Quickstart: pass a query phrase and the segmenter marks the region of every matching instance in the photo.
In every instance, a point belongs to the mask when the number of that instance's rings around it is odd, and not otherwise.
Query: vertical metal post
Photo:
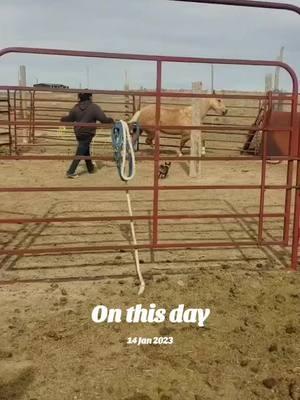
[[[272,92],[268,92],[268,109],[265,115],[262,128],[262,153],[261,174],[261,178],[260,201],[259,211],[258,234],[258,244],[262,244],[263,238],[264,211],[265,195],[266,174],[267,160],[267,148],[268,132],[265,128],[266,124],[272,109]]]
[[[32,143],[35,143],[35,138],[36,140],[35,135],[35,94],[36,94],[35,90],[33,90],[32,97]]]
[[[298,159],[297,161],[297,166],[296,185],[295,196],[294,215],[293,228],[292,247],[291,268],[291,269],[295,271],[297,270],[298,262],[298,257],[299,235],[299,229],[300,207],[300,162]],[[299,129],[299,133],[300,135],[300,131]]]
[[[300,160],[297,158],[296,166],[296,187],[295,191],[294,212],[293,226],[292,241],[292,250],[291,265],[291,269],[295,271],[297,270],[298,262],[299,233],[300,204]],[[297,143],[297,157],[299,157],[300,153],[300,142],[299,138],[300,134],[300,126],[298,120],[298,129],[292,129],[292,137],[291,142],[293,142],[291,150],[293,150],[289,154],[294,156],[293,148],[295,148],[295,143]],[[297,109],[298,96],[292,99],[296,102],[296,111]],[[294,135],[298,133],[297,142]],[[288,239],[288,233],[287,235],[287,241]],[[293,160],[292,165],[293,167]]]
[[[190,137],[190,155],[193,157],[201,157],[202,153],[202,131],[199,129],[195,130],[191,130]],[[191,120],[193,126],[197,126],[201,125],[202,121],[201,116],[201,102],[199,98],[193,98],[192,103],[192,122]],[[201,179],[201,163],[200,159],[196,160],[191,160],[189,163],[189,176],[193,178],[197,177]],[[202,89],[202,82],[198,81],[192,83],[192,89],[193,93],[201,93]]]
[[[269,73],[265,75],[265,92],[267,92],[272,90],[273,82],[273,78],[271,73]]]
[[[87,87],[88,89],[90,86],[90,77],[89,70],[89,66],[86,66],[86,73]]]
[[[159,191],[159,176],[160,148],[160,118],[161,96],[162,72],[162,62],[157,60],[156,85],[156,103],[155,126],[155,136],[154,159],[154,178],[153,201],[153,244],[154,246],[158,244],[158,213]]]
[[[132,95],[132,115],[134,115],[136,111],[136,99],[135,95]]]
[[[12,154],[12,142],[11,125],[11,112],[10,95],[10,90],[7,90],[7,97],[8,115],[8,124],[9,142],[9,151],[10,157]]]
[[[279,82],[280,68],[278,65],[276,68],[275,66],[274,83],[274,91],[279,92]],[[281,47],[280,49],[280,53],[278,57],[277,56],[277,61],[283,62],[283,57],[284,47]]]
[[[22,120],[29,119],[28,112],[28,97],[27,92],[20,90],[20,112],[21,118]],[[20,65],[19,70],[19,86],[24,87],[28,86],[27,85],[26,74],[26,66],[24,65]],[[26,127],[19,130],[22,132],[22,138],[21,143],[28,143],[30,140],[30,125],[28,130]]]
[[[24,87],[26,86],[26,68],[24,65],[20,65],[19,70],[19,86]],[[24,119],[25,117],[25,113],[26,105],[24,97],[25,97],[25,92],[20,91],[20,106],[21,118]]]
[[[129,112],[130,104],[130,98],[128,94],[126,94],[125,97],[125,121],[128,122],[130,118]],[[125,70],[125,76],[124,91],[129,91],[129,84],[127,70]]]
[[[138,98],[138,104],[137,109],[140,110],[141,108],[142,102],[142,98],[141,94]]]
[[[289,229],[291,209],[291,205],[292,191],[291,187],[293,182],[293,170],[294,160],[288,160],[287,165],[287,176],[286,185],[288,186],[286,190],[285,203],[285,212],[283,234],[283,240],[285,245],[288,246],[289,236]],[[288,152],[289,156],[299,156],[299,144],[298,131],[299,129],[297,125],[297,109],[298,95],[297,91],[293,91],[291,110],[291,129],[289,132],[289,150]]]
[[[211,93],[215,92],[214,91],[214,66],[215,65],[211,64]]]
[[[17,90],[14,90],[13,95],[13,102],[14,114],[13,112],[14,118],[14,149],[16,155],[18,152],[17,134],[17,99],[16,101]]]
[[[32,130],[32,105],[33,101],[32,97],[33,97],[32,91],[29,91],[29,95],[30,99],[29,104],[29,137],[29,143],[33,143]]]

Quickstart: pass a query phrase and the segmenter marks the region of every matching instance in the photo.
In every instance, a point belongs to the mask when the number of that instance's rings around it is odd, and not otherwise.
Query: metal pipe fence
[[[298,91],[298,82],[296,74],[291,67],[284,63],[276,61],[182,57],[150,56],[134,54],[125,54],[46,49],[22,48],[10,48],[0,51],[0,57],[8,53],[22,53],[101,58],[108,59],[142,60],[156,63],[156,91],[143,92],[143,96],[154,96],[156,107],[155,124],[147,127],[155,130],[153,157],[137,157],[138,161],[151,161],[153,166],[153,184],[140,186],[128,185],[91,187],[87,186],[72,187],[68,186],[18,187],[0,187],[0,193],[53,192],[72,192],[77,191],[84,192],[147,191],[152,194],[152,215],[136,215],[135,219],[144,219],[151,222],[151,240],[135,245],[65,246],[52,248],[48,247],[36,249],[4,248],[0,249],[0,255],[49,254],[62,254],[74,252],[131,249],[161,249],[218,247],[269,246],[274,245],[285,246],[289,244],[289,235],[290,231],[292,190],[296,190],[296,202],[294,216],[292,251],[292,268],[296,269],[298,253],[300,193],[300,152],[299,129],[297,117]],[[199,190],[204,191],[209,189],[218,190],[256,190],[260,192],[259,207],[259,212],[254,215],[258,220],[257,235],[254,240],[239,240],[228,242],[209,241],[201,242],[181,241],[162,241],[160,237],[159,221],[163,219],[178,220],[202,218],[201,214],[197,216],[190,214],[169,214],[165,217],[159,213],[160,194],[164,191],[190,191]],[[278,66],[285,69],[291,77],[293,88],[293,93],[285,95],[255,95],[202,94],[162,91],[162,73],[164,62],[217,64],[232,65]],[[245,125],[234,126],[230,125],[168,126],[163,126],[160,122],[161,106],[163,97],[184,98],[208,98],[208,97],[263,100],[267,102],[267,110],[262,126],[256,127]],[[195,157],[175,157],[165,156],[160,153],[160,130],[175,128],[190,130],[205,129],[208,133],[216,129],[224,132],[229,129],[233,131],[247,130],[256,128],[262,131],[262,143],[263,149],[262,156],[254,157],[207,157],[203,158]],[[261,169],[260,183],[255,185],[246,184],[242,185],[161,185],[158,175],[161,160],[169,160],[180,161],[193,159],[207,161],[217,160],[222,161],[247,160],[260,161]],[[290,123],[287,129],[289,140],[289,148],[288,155],[271,157],[266,152],[269,133],[277,129],[266,128],[270,117],[273,103],[279,99],[289,101],[291,105]],[[13,129],[15,155],[0,157],[1,160],[65,160],[75,158],[70,156],[40,155],[18,155],[17,136],[17,129],[29,127],[31,131],[37,128],[50,128],[59,127],[61,123],[50,120],[45,122],[37,120],[31,116],[29,121],[20,120],[17,115],[17,99],[15,95],[18,91],[27,91],[27,87],[0,86],[0,90],[8,90],[14,93],[14,102],[13,121],[0,121]],[[283,190],[285,194],[284,226],[282,232],[282,238],[277,240],[263,239],[262,235],[266,218],[278,217],[280,215],[265,212],[265,194],[266,190]],[[287,161],[286,183],[278,185],[268,184],[266,178],[266,170],[267,160]],[[0,220],[1,223],[64,223],[66,219],[48,218],[31,219],[18,218]],[[139,91],[95,91],[89,90],[89,92],[103,94],[125,94],[139,95]],[[134,218],[118,215],[102,217],[107,221],[120,220],[130,220]],[[102,127],[98,124],[63,123],[71,127],[77,126]],[[297,182],[293,185],[293,164],[297,162]],[[241,213],[232,213],[224,218],[240,218]],[[92,159],[106,160],[113,160],[113,157],[101,156]],[[82,217],[74,217],[72,221],[83,222]],[[219,218],[219,214],[212,214],[209,218]],[[74,93],[78,90],[62,90],[68,93]],[[60,89],[53,89],[52,92],[63,92]],[[89,157],[75,157],[79,159],[86,159]],[[104,127],[111,128],[111,124]]]

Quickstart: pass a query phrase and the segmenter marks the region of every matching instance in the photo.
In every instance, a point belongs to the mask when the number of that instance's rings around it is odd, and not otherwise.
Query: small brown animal
[[[160,167],[158,177],[162,179],[165,179],[167,176],[169,171],[170,165],[171,167],[171,162],[165,162],[165,163],[160,165]]]

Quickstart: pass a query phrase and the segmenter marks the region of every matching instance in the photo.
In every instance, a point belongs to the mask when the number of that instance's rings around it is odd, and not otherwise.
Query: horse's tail
[[[133,116],[130,121],[127,122],[129,123],[134,123],[138,122],[139,116],[140,118],[141,110],[140,110],[136,112]]]

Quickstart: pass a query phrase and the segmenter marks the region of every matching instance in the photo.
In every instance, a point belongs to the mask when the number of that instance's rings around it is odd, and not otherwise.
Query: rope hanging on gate
[[[129,128],[126,122],[122,120],[115,122],[112,132],[112,143],[114,150],[114,155],[116,162],[118,171],[120,176],[123,181],[129,181],[134,177],[135,173],[135,156],[130,133]],[[126,174],[126,167],[128,167],[128,174]]]
[[[114,155],[116,162],[120,178],[127,183],[130,180],[134,177],[135,173],[135,157],[134,150],[128,125],[125,121],[121,120],[115,123],[112,132],[112,143],[114,150]],[[136,269],[140,284],[138,295],[140,295],[144,292],[145,288],[145,283],[141,272],[138,251],[137,249],[134,249],[134,256],[136,265]],[[130,223],[130,227],[134,245],[137,245],[134,224],[133,220],[131,218]],[[126,191],[127,203],[130,217],[133,216],[129,191]],[[135,126],[136,132],[136,143],[138,143],[139,132],[139,128]],[[129,172],[126,176],[126,162],[128,163]]]

